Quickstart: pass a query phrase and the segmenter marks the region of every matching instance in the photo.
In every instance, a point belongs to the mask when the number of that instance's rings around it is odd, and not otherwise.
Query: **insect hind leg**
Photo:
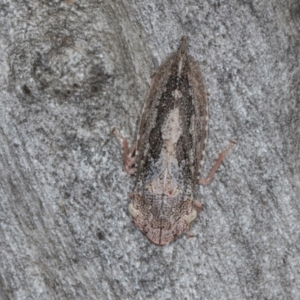
[[[219,157],[210,171],[207,177],[205,178],[200,178],[198,183],[202,185],[206,185],[210,184],[213,179],[214,176],[220,166],[228,153],[236,143],[234,141],[230,140],[230,144],[229,145],[219,156]]]
[[[111,133],[117,137],[121,139],[123,147],[123,159],[126,172],[131,175],[135,175],[136,171],[135,165],[136,159],[135,155],[137,144],[137,142],[134,143],[134,144],[129,151],[129,149],[128,140],[124,137],[115,129],[113,129]]]

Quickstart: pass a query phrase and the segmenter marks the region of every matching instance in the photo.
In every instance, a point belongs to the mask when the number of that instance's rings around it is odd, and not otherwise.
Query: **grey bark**
[[[300,37],[300,5],[298,0],[224,1],[211,0],[137,1],[121,0],[87,1],[4,1],[0,5],[0,87],[0,299],[298,299],[300,292],[300,117],[300,71],[299,67]],[[127,209],[129,200],[127,194],[133,187],[134,179],[124,172],[120,142],[109,134],[115,126],[133,141],[151,75],[167,56],[179,46],[181,35],[189,35],[190,52],[201,64],[209,94],[210,132],[206,160],[202,175],[207,174],[219,152],[233,139],[238,143],[224,163],[211,185],[197,189],[198,198],[204,205],[204,209],[193,223],[192,230],[196,237],[182,236],[164,248],[154,245],[136,229]]]

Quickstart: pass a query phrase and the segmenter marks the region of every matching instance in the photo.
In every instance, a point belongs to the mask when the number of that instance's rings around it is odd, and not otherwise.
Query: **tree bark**
[[[127,0],[81,1],[4,1],[0,6],[0,68],[0,299],[298,299],[300,292],[300,196],[300,73],[299,66],[300,52],[299,1],[217,1],[131,1]],[[134,179],[123,171],[121,143],[109,133],[115,127],[133,142],[151,76],[166,57],[178,48],[182,35],[189,35],[189,52],[200,62],[209,94],[210,133],[205,164],[200,175],[205,176],[220,152],[232,138],[237,143],[210,185],[197,188],[197,197],[205,206],[193,224],[192,231],[196,237],[182,236],[167,246],[161,247],[153,244],[135,227],[127,208],[129,201],[127,193],[133,190]]]

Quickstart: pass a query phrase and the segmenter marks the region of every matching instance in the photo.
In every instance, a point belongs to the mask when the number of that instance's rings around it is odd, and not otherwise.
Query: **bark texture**
[[[298,299],[300,292],[300,88],[300,5],[298,0],[225,1],[211,0],[166,1],[130,0],[79,1],[75,0],[15,1],[2,0],[0,7],[0,274],[0,299]],[[163,247],[152,244],[134,225],[127,209],[129,201],[127,194],[133,187],[134,180],[123,171],[120,142],[109,134],[114,126],[133,141],[151,75],[170,53],[177,49],[182,35],[189,35],[189,52],[200,62],[209,94],[209,136],[207,154],[202,176],[206,175],[218,154],[233,138],[237,143],[210,186],[198,188],[199,199],[205,206],[193,224],[192,232],[197,236],[191,239],[186,235]]]

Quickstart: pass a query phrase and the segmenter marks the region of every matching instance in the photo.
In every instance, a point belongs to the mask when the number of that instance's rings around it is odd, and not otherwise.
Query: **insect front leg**
[[[200,178],[199,180],[199,184],[203,185],[207,185],[211,183],[216,172],[220,166],[224,159],[228,153],[236,143],[234,141],[230,140],[230,144],[229,145],[219,156],[219,157],[210,171],[207,177],[205,178]]]
[[[125,169],[127,173],[131,175],[135,175],[136,170],[135,165],[136,159],[135,154],[137,143],[136,141],[130,150],[129,149],[128,140],[124,137],[115,129],[113,129],[112,132],[112,134],[121,139],[123,146],[123,157]]]

